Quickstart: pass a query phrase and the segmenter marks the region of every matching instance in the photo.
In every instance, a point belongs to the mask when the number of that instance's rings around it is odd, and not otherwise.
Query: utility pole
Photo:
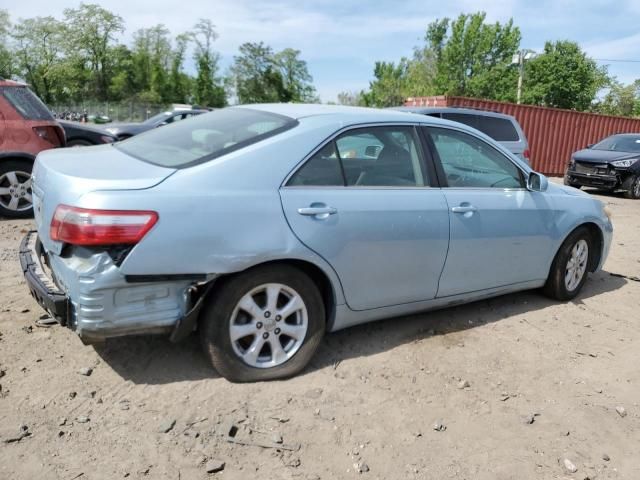
[[[519,73],[518,77],[517,90],[517,104],[521,103],[522,90],[522,86],[524,73],[524,62],[533,58],[536,54],[533,50],[523,49],[514,54],[512,60],[512,64],[517,64]]]

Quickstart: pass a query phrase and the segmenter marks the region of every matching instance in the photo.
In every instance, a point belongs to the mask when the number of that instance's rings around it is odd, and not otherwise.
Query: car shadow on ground
[[[354,327],[327,335],[304,373],[332,366],[347,359],[373,355],[392,349],[398,346],[437,335],[445,335],[496,322],[511,316],[544,309],[559,303],[544,296],[539,291],[525,291],[445,309],[383,320]],[[220,377],[210,365],[201,349],[197,335],[195,333],[181,343],[173,344],[165,337],[128,337],[111,339],[102,345],[95,346],[99,356],[123,378],[138,384],[161,384],[215,378]],[[582,292],[572,303],[580,304],[586,299],[623,287],[628,280],[603,271],[591,275]]]

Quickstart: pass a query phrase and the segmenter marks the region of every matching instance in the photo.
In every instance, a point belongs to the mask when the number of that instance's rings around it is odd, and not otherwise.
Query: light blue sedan
[[[613,228],[603,203],[575,189],[553,184],[488,137],[462,124],[395,111],[332,106],[287,104],[242,106],[218,110],[111,145],[79,149],[50,150],[39,155],[33,171],[33,199],[37,231],[25,236],[19,254],[30,290],[41,305],[88,343],[129,334],[163,333],[178,341],[198,329],[207,356],[220,374],[235,382],[283,378],[297,373],[308,363],[326,332],[374,320],[477,300],[520,290],[543,287],[546,294],[563,302],[577,296],[589,273],[601,267],[608,253]]]

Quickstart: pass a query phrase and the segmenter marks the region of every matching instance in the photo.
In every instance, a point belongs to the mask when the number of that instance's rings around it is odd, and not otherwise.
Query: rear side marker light
[[[121,210],[107,210],[87,209],[63,205],[59,205],[54,213],[50,228],[50,236],[52,240],[75,245],[136,245],[158,221],[158,214],[153,211]]]

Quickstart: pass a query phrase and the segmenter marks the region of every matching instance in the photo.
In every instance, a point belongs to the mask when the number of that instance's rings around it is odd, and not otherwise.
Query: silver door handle
[[[325,206],[321,207],[304,207],[297,210],[299,214],[307,216],[324,216],[325,219],[327,215],[332,215],[337,213],[337,209],[333,207]]]
[[[467,206],[459,206],[453,207],[452,206],[451,211],[455,213],[459,213],[476,212],[477,208],[473,206],[469,205]]]

